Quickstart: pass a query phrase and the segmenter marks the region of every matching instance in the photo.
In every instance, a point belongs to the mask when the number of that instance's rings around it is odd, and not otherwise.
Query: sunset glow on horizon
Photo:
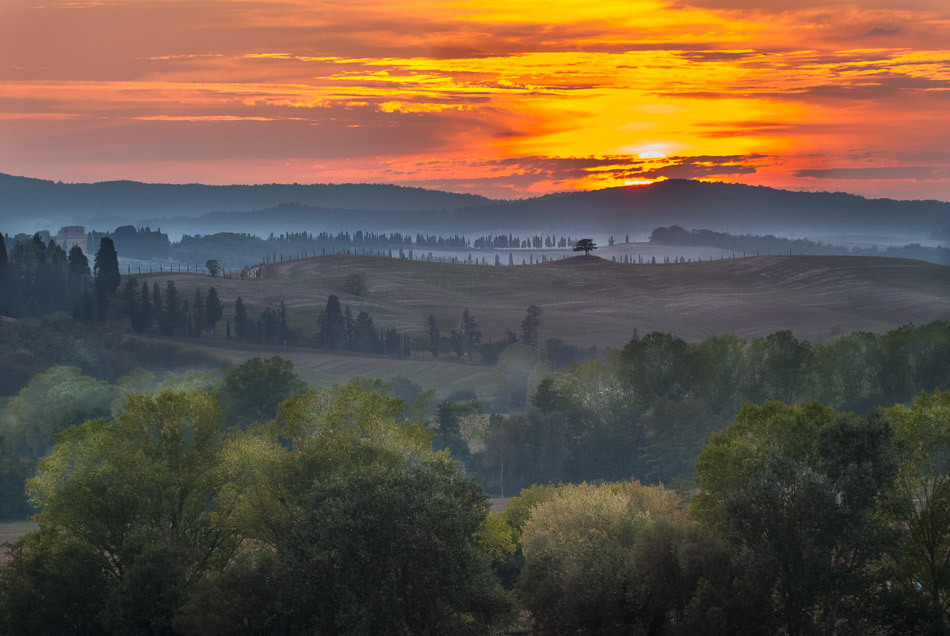
[[[529,0],[433,2],[265,0],[4,0],[0,16],[0,172],[63,181],[137,180],[150,182],[257,183],[398,183],[506,198],[687,178],[900,198],[950,200],[950,4],[943,0],[804,0],[639,0],[590,3]]]

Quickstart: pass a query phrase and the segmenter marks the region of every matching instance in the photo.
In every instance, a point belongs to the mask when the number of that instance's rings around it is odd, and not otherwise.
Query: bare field
[[[260,279],[214,279],[193,274],[166,274],[147,277],[150,282],[173,278],[183,298],[192,297],[195,286],[215,286],[230,316],[235,298],[242,296],[253,318],[264,307],[286,302],[293,325],[309,338],[315,334],[317,316],[331,293],[339,295],[342,305],[370,312],[377,327],[391,327],[421,337],[425,332],[427,315],[434,314],[445,337],[456,324],[462,308],[468,307],[484,332],[485,340],[503,338],[507,329],[518,332],[528,305],[542,306],[541,340],[557,337],[577,346],[622,346],[637,328],[641,334],[654,330],[667,331],[691,341],[730,332],[745,337],[756,337],[787,328],[800,337],[817,343],[854,330],[881,332],[909,322],[921,323],[950,318],[950,268],[911,260],[859,257],[813,256],[764,256],[677,264],[625,265],[594,257],[578,257],[539,265],[507,267],[444,264],[355,255],[332,255],[265,265]],[[378,368],[378,373],[398,373],[400,361],[383,358],[359,358],[365,362],[353,363],[350,356],[313,357],[301,353],[301,367],[310,368],[315,376],[354,366]],[[367,290],[359,297],[348,292],[344,282],[348,274],[364,273]],[[218,343],[224,329],[218,326]]]

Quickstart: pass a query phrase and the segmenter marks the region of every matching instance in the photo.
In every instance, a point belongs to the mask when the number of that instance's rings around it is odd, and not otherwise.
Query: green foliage
[[[102,574],[101,561],[91,548],[78,538],[65,538],[56,530],[45,530],[27,534],[10,546],[10,562],[0,570],[0,633],[28,636],[44,636],[50,634],[67,634],[95,636],[104,633],[103,616],[107,586]]]
[[[116,389],[105,382],[83,375],[81,369],[74,367],[54,367],[45,373],[36,375],[20,393],[5,406],[0,416],[0,424],[3,432],[14,445],[19,454],[35,463],[52,448],[54,435],[71,426],[77,425],[88,419],[108,416],[116,393]]]
[[[684,614],[700,583],[716,573],[707,561],[716,562],[699,548],[704,542],[703,535],[690,524],[676,496],[658,487],[645,487],[636,482],[597,485],[585,484],[563,487],[531,508],[521,534],[525,563],[518,585],[524,604],[531,612],[539,632],[549,634],[598,634],[663,633],[685,623]]]
[[[245,428],[254,423],[264,423],[276,416],[278,405],[285,400],[293,396],[303,394],[307,389],[307,384],[293,371],[293,363],[277,356],[266,360],[256,357],[230,369],[226,374],[218,394],[229,424]]]
[[[730,546],[743,563],[742,576],[751,587],[772,591],[768,611],[770,620],[790,634],[828,630],[842,622],[860,631],[872,597],[874,568],[896,538],[876,512],[881,493],[887,491],[896,476],[896,466],[891,449],[893,432],[887,419],[876,416],[865,418],[836,414],[832,408],[813,403],[801,408],[770,401],[761,407],[746,405],[733,425],[721,434],[714,434],[696,462],[696,479],[701,491],[692,499],[697,514],[705,523],[724,533]]]
[[[791,404],[819,400],[841,410],[854,410],[865,416],[880,406],[911,401],[916,393],[950,386],[950,322],[941,321],[922,326],[908,325],[881,335],[857,332],[815,347],[785,331],[747,341],[732,335],[712,337],[697,343],[688,343],[667,333],[652,333],[630,342],[620,352],[612,352],[604,362],[593,360],[564,369],[538,382],[530,400],[550,422],[549,440],[539,440],[531,430],[544,425],[536,418],[511,419],[503,435],[487,435],[485,449],[471,466],[490,492],[499,493],[502,456],[506,474],[517,477],[506,489],[542,482],[625,479],[635,476],[654,482],[689,478],[695,458],[711,433],[723,430],[736,418],[743,404],[779,399]],[[525,381],[527,372],[502,376],[500,364],[497,384],[500,395],[509,396]],[[556,367],[559,343],[548,341],[548,361]],[[541,461],[542,456],[551,457],[555,448],[564,461]],[[517,407],[513,401],[499,403],[508,409]]]
[[[541,351],[536,347],[516,344],[507,346],[500,355],[492,376],[496,387],[497,402],[496,407],[500,410],[513,410],[525,408],[528,396],[533,393],[547,372],[547,366],[543,361]]]
[[[461,426],[463,418],[482,412],[481,406],[477,401],[465,402],[453,402],[445,401],[438,405],[436,411],[437,427],[435,439],[433,443],[435,448],[439,450],[448,450],[451,456],[462,463],[466,462],[470,459],[471,454],[467,439],[462,434]]]
[[[931,395],[921,394],[910,408],[899,405],[885,411],[893,423],[895,434],[895,445],[900,465],[894,489],[902,505],[891,508],[890,514],[899,527],[906,530],[904,546],[891,566],[903,592],[911,601],[927,605],[933,633],[950,630],[950,465],[950,392],[939,392]]]

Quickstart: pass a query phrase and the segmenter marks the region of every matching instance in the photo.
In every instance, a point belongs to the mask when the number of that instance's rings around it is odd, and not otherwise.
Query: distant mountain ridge
[[[0,219],[7,221],[24,219],[31,222],[42,220],[52,223],[47,229],[56,230],[55,223],[95,225],[97,220],[121,223],[136,223],[147,218],[193,217],[216,211],[251,211],[265,209],[287,203],[345,209],[369,209],[383,211],[443,210],[483,204],[493,201],[477,195],[452,193],[421,188],[384,184],[274,184],[252,185],[155,184],[130,181],[111,181],[95,183],[66,183],[8,175],[0,173]],[[96,229],[113,229],[97,225]]]
[[[155,184],[121,181],[86,184],[68,184],[0,174],[0,232],[54,230],[71,222],[102,231],[127,223],[158,226],[172,235],[233,231],[259,234],[353,230],[381,232],[482,233],[560,234],[623,237],[628,234],[645,238],[655,227],[674,225],[733,233],[773,234],[792,238],[841,233],[875,234],[909,240],[923,239],[950,224],[950,203],[937,201],[902,201],[866,198],[844,193],[796,192],[758,186],[678,180],[668,180],[651,185],[558,193],[523,200],[499,201],[479,196],[392,185],[370,184],[312,185],[286,184],[218,186]]]

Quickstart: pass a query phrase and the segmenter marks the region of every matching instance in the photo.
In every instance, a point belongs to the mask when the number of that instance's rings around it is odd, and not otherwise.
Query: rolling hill
[[[429,313],[435,316],[444,336],[457,325],[462,309],[468,306],[487,340],[504,338],[507,329],[517,332],[528,305],[542,306],[540,341],[556,337],[576,346],[623,346],[634,332],[667,331],[691,341],[728,333],[754,338],[788,328],[798,337],[817,343],[856,330],[880,332],[905,324],[950,319],[950,268],[911,260],[841,256],[766,256],[666,265],[622,265],[594,257],[577,257],[541,265],[508,267],[442,264],[355,255],[333,255],[265,265],[260,279],[218,278],[188,274],[149,274],[149,283],[173,279],[183,299],[192,297],[195,288],[215,285],[230,317],[234,301],[241,295],[253,319],[264,308],[286,302],[292,325],[308,337],[315,335],[317,316],[330,293],[339,295],[342,305],[371,313],[377,327],[391,327],[422,338]],[[270,352],[290,358],[312,379],[323,385],[354,375],[424,377],[438,383],[443,376],[447,387],[459,388],[473,382],[481,386],[490,379],[491,368],[441,358],[434,368],[430,357],[401,360],[330,353],[304,347],[292,348],[244,347],[232,344],[225,354],[233,359]],[[358,271],[366,275],[366,292],[359,297],[346,292],[345,277]],[[220,327],[216,336],[200,346],[222,346]]]

